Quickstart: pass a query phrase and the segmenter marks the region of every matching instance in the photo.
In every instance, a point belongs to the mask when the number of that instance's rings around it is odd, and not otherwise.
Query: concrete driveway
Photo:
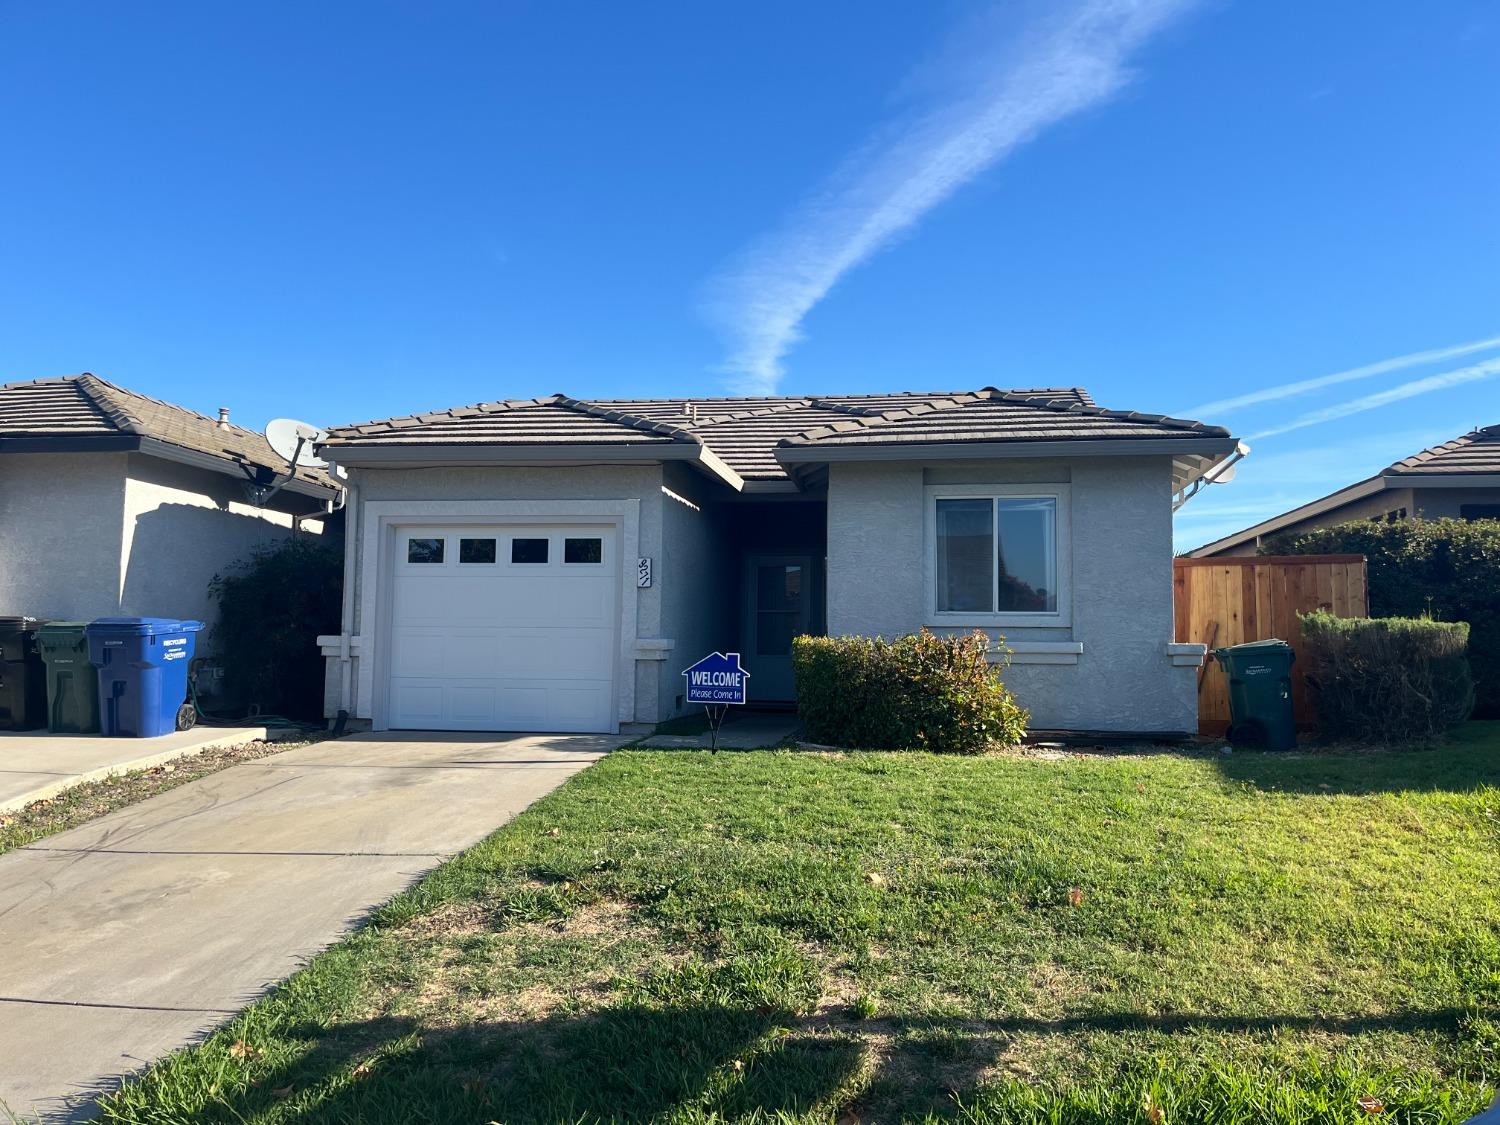
[[[345,933],[361,917],[453,854],[477,841],[624,740],[620,736],[387,734],[351,736],[231,768],[0,858],[0,1100],[13,1114],[53,1121],[92,1116],[92,1097],[152,1060],[203,1035]]]

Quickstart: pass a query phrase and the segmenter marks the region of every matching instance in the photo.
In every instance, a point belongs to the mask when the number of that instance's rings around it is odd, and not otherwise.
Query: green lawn
[[[375,920],[201,1046],[164,1062],[105,1104],[109,1119],[136,1122],[465,1122],[623,1119],[877,1121],[932,1117],[977,1122],[1368,1121],[1379,1098],[1380,1121],[1457,1122],[1484,1106],[1500,1065],[1500,723],[1472,724],[1449,746],[1428,752],[1283,756],[1150,753],[1063,757],[619,751],[377,913]]]

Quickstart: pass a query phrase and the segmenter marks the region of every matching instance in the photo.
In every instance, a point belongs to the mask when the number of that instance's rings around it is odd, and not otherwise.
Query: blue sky
[[[361,3],[153,4],[0,3],[0,377],[10,380],[86,370],[206,412],[225,404],[247,426],[284,413],[327,424],[505,397],[710,394],[775,385],[783,393],[1085,384],[1105,406],[1204,415],[1254,440],[1236,482],[1208,490],[1179,513],[1179,543],[1187,547],[1348,483],[1423,446],[1500,418],[1500,344],[1450,351],[1500,336],[1500,87],[1493,81],[1500,13],[1485,1],[1074,0],[1046,5],[757,0],[754,4]],[[1445,348],[1353,378],[1243,405],[1228,399]]]

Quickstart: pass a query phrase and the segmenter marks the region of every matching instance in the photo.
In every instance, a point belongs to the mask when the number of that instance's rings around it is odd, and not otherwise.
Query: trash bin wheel
[[[176,717],[176,730],[185,731],[195,727],[198,717],[196,709],[192,703],[184,703],[179,707]]]
[[[1267,734],[1263,724],[1256,720],[1246,720],[1231,725],[1225,737],[1232,745],[1252,747],[1264,747],[1268,744]]]

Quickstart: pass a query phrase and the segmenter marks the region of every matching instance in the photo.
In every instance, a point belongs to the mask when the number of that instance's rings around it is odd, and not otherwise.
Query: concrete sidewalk
[[[198,727],[153,738],[108,738],[98,735],[50,734],[46,732],[0,732],[0,813],[21,809],[32,802],[48,798],[73,785],[148,768],[184,755],[266,739],[266,727]]]
[[[327,741],[228,769],[0,858],[0,1098],[13,1113],[57,1121],[91,1116],[93,1095],[113,1087],[119,1078],[212,1029],[343,934],[372,908],[406,887],[450,855],[472,844],[618,744],[618,736],[383,734]]]

